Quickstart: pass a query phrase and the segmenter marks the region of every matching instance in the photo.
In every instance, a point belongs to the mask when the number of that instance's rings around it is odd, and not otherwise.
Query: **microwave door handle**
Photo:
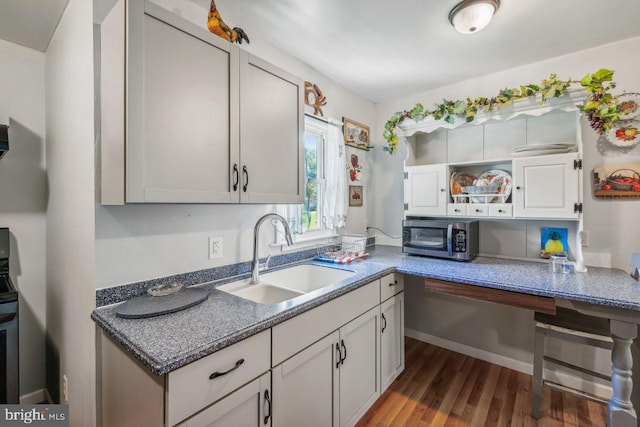
[[[447,245],[448,255],[451,256],[453,255],[453,244],[452,240],[453,230],[453,224],[449,223],[447,227]]]

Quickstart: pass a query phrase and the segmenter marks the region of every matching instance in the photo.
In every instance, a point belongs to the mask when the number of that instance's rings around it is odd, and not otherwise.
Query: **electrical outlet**
[[[581,246],[584,247],[588,247],[589,245],[589,232],[585,230],[584,229],[581,233],[580,237],[581,241]]]
[[[223,254],[223,237],[209,237],[209,259],[213,259],[222,258]]]
[[[68,402],[68,381],[67,376],[63,374],[62,379],[62,392],[63,402],[66,403]]]

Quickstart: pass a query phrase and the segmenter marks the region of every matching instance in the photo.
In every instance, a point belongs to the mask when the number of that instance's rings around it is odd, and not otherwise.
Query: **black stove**
[[[18,369],[19,365],[18,342],[18,292],[11,280],[9,273],[10,239],[9,228],[0,228],[0,374],[0,378],[4,377],[5,381],[0,383],[0,404],[19,404],[19,378]]]

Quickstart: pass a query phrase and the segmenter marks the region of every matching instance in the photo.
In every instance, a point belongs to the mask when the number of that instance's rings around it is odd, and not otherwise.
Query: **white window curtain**
[[[326,177],[325,196],[323,200],[322,219],[325,228],[330,229],[337,229],[346,226],[348,202],[346,171],[347,166],[346,161],[345,147],[342,136],[342,123],[329,118],[328,135],[328,139],[326,149]]]
[[[327,139],[325,149],[325,177],[324,194],[322,198],[322,223],[322,228],[331,230],[344,227],[346,223],[348,203],[346,168],[347,167],[345,149],[342,134],[342,122],[332,119],[327,119]],[[303,205],[275,205],[274,211],[284,217],[289,224],[292,233],[301,234],[303,230],[302,217]],[[277,225],[278,235],[282,232],[281,225]]]

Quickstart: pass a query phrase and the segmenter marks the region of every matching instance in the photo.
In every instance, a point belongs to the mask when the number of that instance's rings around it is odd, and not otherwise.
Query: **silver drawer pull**
[[[226,371],[222,372],[217,371],[212,373],[209,377],[211,380],[221,376],[223,376],[235,370],[241,366],[244,362],[244,359],[240,359],[236,362],[234,367]]]

